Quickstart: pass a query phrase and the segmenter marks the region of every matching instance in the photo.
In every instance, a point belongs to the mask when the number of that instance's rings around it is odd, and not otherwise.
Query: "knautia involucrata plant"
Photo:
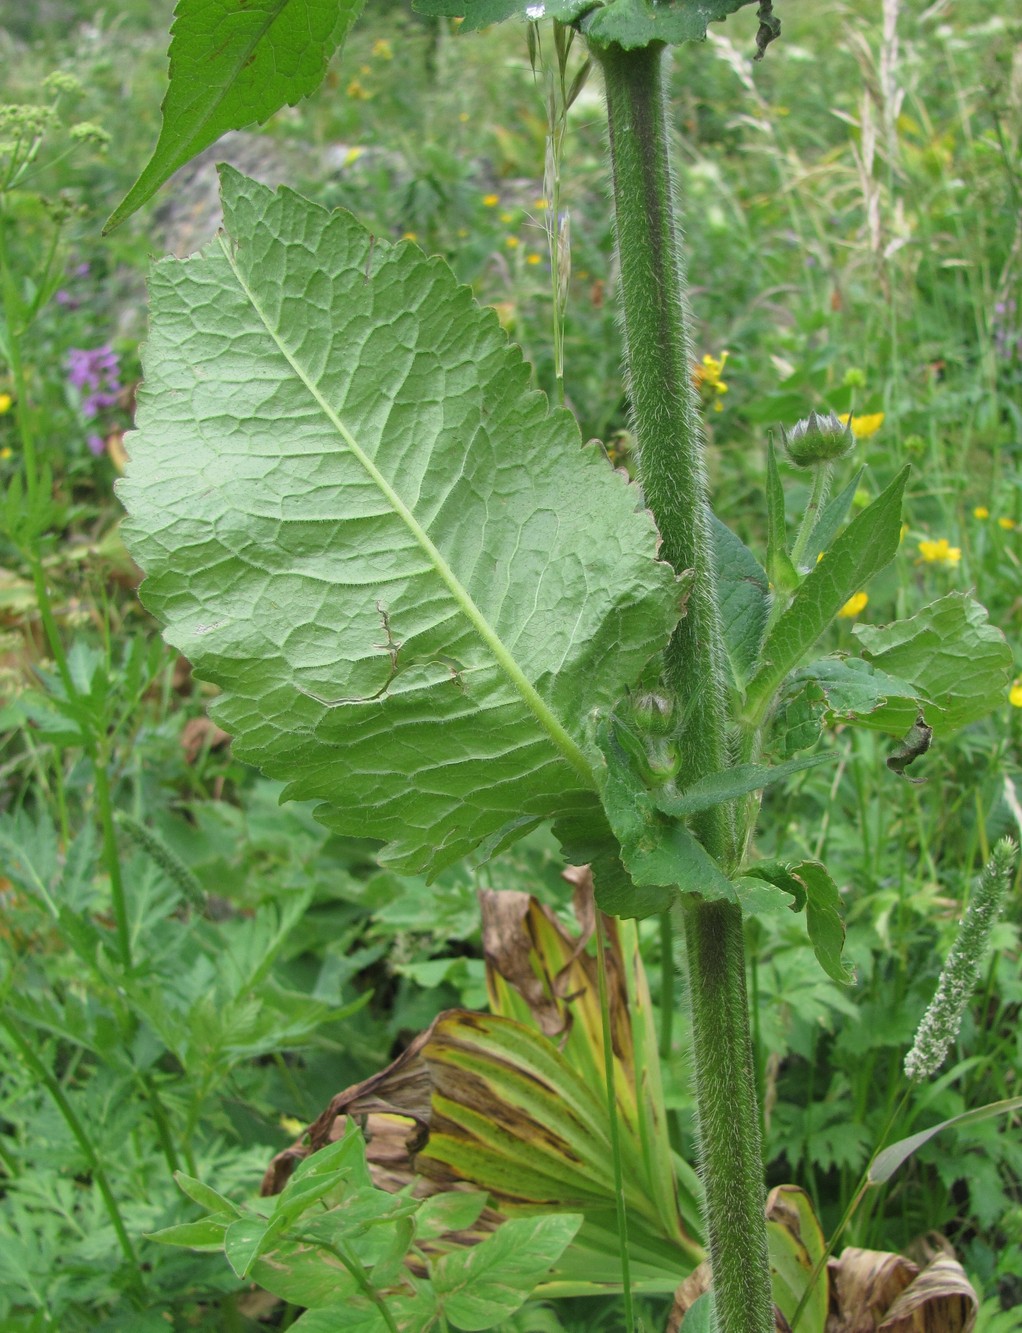
[[[573,417],[532,390],[523,357],[441,260],[373,237],[354,218],[222,170],[224,230],[192,259],[157,262],[151,279],[152,327],[123,497],[128,545],[146,574],[142,597],[199,675],[222,688],[213,712],[243,757],[287,784],[286,795],[319,801],[318,816],[338,832],[379,839],[385,864],[429,877],[465,855],[487,856],[547,821],[572,862],[592,864],[599,907],[623,918],[676,911],[688,950],[702,1177],[717,1326],[726,1333],[767,1333],[775,1324],[745,978],[744,918],[805,908],[809,941],[830,977],[847,981],[838,890],[823,864],[758,861],[753,844],[762,788],[833,756],[809,753],[829,718],[904,737],[921,718],[937,737],[982,715],[1003,695],[1012,655],[977,603],[956,593],[889,627],[855,627],[861,654],[810,658],[813,647],[850,598],[893,558],[900,541],[906,468],[849,522],[854,486],[825,505],[831,467],[851,441],[823,418],[794,427],[789,437],[816,481],[793,548],[777,464],[769,454],[766,567],[710,510],[686,319],[686,281],[665,89],[671,44],[694,41],[751,0],[417,0],[422,14],[463,18],[463,32],[505,19],[552,20],[585,42],[605,88],[629,398],[638,450],[638,490],[581,439]],[[154,157],[112,222],[141,205],[171,172],[227,129],[250,123],[311,92],[362,7],[358,0],[298,0],[277,9],[180,0],[162,134]],[[759,54],[780,28],[767,1],[759,5]]]

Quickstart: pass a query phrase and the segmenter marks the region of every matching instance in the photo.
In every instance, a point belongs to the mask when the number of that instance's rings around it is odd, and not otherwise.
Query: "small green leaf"
[[[748,688],[746,708],[747,720],[759,721],[779,685],[833,620],[846,601],[895,556],[900,542],[902,498],[909,471],[907,465],[874,502],[851,522],[824,557],[808,574],[770,633],[762,652],[762,665]]]
[[[570,1243],[584,1220],[581,1214],[550,1214],[506,1221],[491,1237],[477,1245],[442,1255],[432,1266],[432,1282],[446,1317],[459,1328],[470,1331],[489,1329],[518,1310]]]
[[[201,1251],[219,1251],[223,1246],[228,1223],[223,1217],[208,1217],[197,1221],[175,1225],[153,1232],[145,1233],[147,1238],[162,1244],[185,1247]]]
[[[987,610],[967,594],[953,591],[906,620],[883,626],[857,625],[854,632],[862,647],[864,657],[876,670],[912,683],[926,722],[941,734],[953,731],[985,716],[1003,703],[1013,666],[1013,655],[1001,631],[989,623]]]
[[[917,1149],[943,1130],[954,1126],[983,1121],[1022,1108],[1022,1097],[1016,1097],[989,1104],[963,1113],[890,1145],[876,1155],[869,1167],[868,1177],[870,1185],[877,1185],[886,1182]]]
[[[739,876],[733,882],[741,909],[746,916],[774,915],[786,911],[797,911],[799,907],[783,895],[790,892],[764,880],[750,876]]]
[[[853,973],[841,960],[845,936],[845,929],[840,910],[840,894],[826,867],[815,861],[803,861],[795,864],[775,862],[758,862],[747,869],[746,876],[763,880],[791,894],[795,900],[795,911],[805,905],[807,930],[817,959],[829,977],[843,985],[853,981]]]
[[[736,689],[741,693],[756,668],[766,626],[769,607],[769,588],[767,576],[751,551],[729,527],[714,516],[711,530],[718,596],[725,647]]]
[[[201,1207],[213,1214],[239,1217],[243,1214],[238,1207],[211,1187],[180,1170],[174,1173],[175,1183],[187,1196]]]
[[[342,1171],[348,1174],[353,1184],[362,1187],[369,1187],[372,1183],[365,1159],[365,1148],[363,1136],[355,1124],[349,1121],[343,1138],[304,1158],[295,1168],[281,1196],[286,1197],[288,1193],[303,1186],[305,1181],[322,1176],[332,1176],[335,1172]]]
[[[223,1246],[226,1257],[238,1278],[245,1279],[251,1266],[265,1247],[272,1243],[273,1237],[269,1236],[269,1225],[266,1219],[253,1217],[242,1217],[229,1224],[223,1234]]]
[[[681,793],[673,793],[666,789],[652,794],[657,808],[666,814],[677,817],[684,817],[707,810],[715,806],[762,789],[797,773],[836,760],[837,753],[825,753],[791,760],[775,766],[745,764],[708,776],[693,783]]]
[[[595,740],[604,755],[605,764],[596,769],[604,810],[621,850],[621,859],[635,886],[657,890],[653,899],[636,897],[636,905],[660,911],[671,904],[676,893],[694,892],[705,898],[737,901],[733,885],[698,841],[680,821],[663,815],[656,807],[654,793],[644,785],[622,740],[616,718],[600,717],[594,729]],[[620,913],[629,917],[648,914],[637,910]]]
[[[488,1196],[481,1192],[439,1193],[426,1199],[421,1203],[415,1217],[415,1235],[418,1240],[434,1239],[446,1233],[464,1230],[473,1226],[486,1206]]]
[[[144,204],[172,174],[228,131],[264,122],[286,103],[292,106],[315,91],[325,75],[329,59],[341,45],[364,5],[364,0],[250,0],[246,3],[225,4],[223,0],[179,0],[171,33],[169,87],[162,106],[163,124],[153,157],[103,229],[108,233]]]
[[[827,713],[837,720],[901,737],[912,724],[918,710],[915,687],[910,683],[890,676],[858,658],[826,657],[794,672],[785,684],[777,714],[771,724],[772,744],[784,753],[807,747],[815,742]]]

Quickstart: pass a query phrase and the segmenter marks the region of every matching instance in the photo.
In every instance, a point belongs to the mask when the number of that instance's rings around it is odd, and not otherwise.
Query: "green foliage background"
[[[162,1250],[141,1237],[194,1215],[170,1179],[178,1166],[240,1200],[250,1194],[270,1156],[341,1087],[367,1075],[445,1005],[485,1003],[474,891],[480,885],[526,888],[564,906],[556,844],[539,831],[488,866],[452,865],[431,888],[378,867],[375,844],[333,836],[203,732],[195,755],[180,744],[210,693],[184,679],[134,600],[112,495],[117,450],[93,458],[64,366],[69,348],[114,343],[131,382],[144,329],[141,275],[148,252],[204,244],[212,229],[201,190],[178,183],[105,242],[98,230],[156,141],[169,16],[138,5],[85,14],[74,5],[15,16],[0,33],[3,101],[33,101],[51,69],[73,70],[84,85],[71,118],[101,122],[116,136],[110,153],[53,151],[1,221],[23,275],[49,243],[50,199],[64,189],[85,210],[65,227],[63,288],[72,300],[47,305],[25,340],[40,451],[54,470],[56,507],[42,549],[91,714],[73,717],[44,653],[18,526],[8,512],[1,575],[4,737],[0,830],[5,1017],[29,1042],[89,1133],[124,1218],[137,1263],[128,1262],[97,1191],[95,1167],[55,1110],[52,1095],[4,1037],[0,1323],[12,1329],[249,1327],[253,1309],[221,1258]],[[861,508],[911,462],[905,535],[895,561],[871,586],[861,621],[875,626],[971,588],[1017,651],[1022,617],[1022,260],[1019,255],[1020,23],[974,0],[949,10],[903,5],[897,51],[885,39],[878,5],[790,6],[783,39],[754,67],[752,9],[715,28],[709,45],[678,52],[673,88],[699,356],[728,352],[725,394],[706,393],[713,491],[718,512],[762,550],[766,431],[816,408],[885,416],[841,477],[867,463],[854,503]],[[1009,783],[1019,784],[1022,709],[1004,700],[989,718],[920,760],[921,787],[888,773],[886,737],[832,728],[836,764],[800,774],[768,793],[764,855],[826,860],[842,893],[855,987],[823,977],[796,919],[751,924],[756,1035],[771,1180],[804,1183],[827,1226],[836,1222],[901,1087],[900,1060],[927,1001],[974,872],[999,834],[1018,830]],[[246,150],[286,164],[288,181],[322,204],[350,206],[377,235],[442,254],[498,315],[551,391],[549,270],[543,221],[544,97],[513,25],[465,37],[382,4],[366,15],[319,95],[273,119]],[[949,1234],[987,1298],[981,1329],[1015,1329],[1022,1295],[1022,1154],[1013,1128],[990,1121],[933,1142],[857,1216],[848,1242],[898,1251],[931,1228]],[[631,444],[620,378],[601,110],[593,81],[572,109],[562,187],[571,215],[572,268],[566,337],[566,388],[585,438],[598,438],[625,469]],[[911,1101],[898,1135],[1017,1091],[1021,986],[1016,893],[952,1066]],[[131,970],[101,947],[111,899],[87,738],[105,737],[130,917]],[[565,1303],[553,1313],[535,1308],[508,1328],[614,1327],[615,1311]],[[677,1147],[692,1154],[690,1091],[672,1074]],[[20,464],[11,413],[0,414],[0,471],[8,488]],[[943,537],[962,554],[952,565],[925,560],[918,543]],[[642,937],[653,976],[661,943],[651,924]],[[853,649],[851,622],[840,623],[832,647]]]

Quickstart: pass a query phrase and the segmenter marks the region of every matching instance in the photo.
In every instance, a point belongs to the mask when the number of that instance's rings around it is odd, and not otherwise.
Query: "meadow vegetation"
[[[215,1254],[157,1244],[151,1233],[193,1223],[202,1192],[181,1193],[175,1171],[243,1206],[270,1164],[341,1090],[375,1074],[445,1009],[488,1007],[478,891],[524,889],[568,922],[572,895],[555,838],[542,827],[487,861],[476,855],[442,870],[434,884],[379,866],[376,842],[333,833],[238,758],[204,710],[215,689],[195,678],[139,603],[113,485],[123,471],[146,327],[144,275],[149,254],[197,249],[217,225],[208,176],[192,168],[109,237],[100,229],[152,150],[165,76],[169,4],[124,3],[91,12],[57,1],[0,29],[0,722],[0,1327],[11,1331],[288,1328],[300,1310],[252,1286]],[[820,744],[836,757],[768,789],[759,842],[763,857],[824,859],[841,891],[853,985],[822,973],[797,916],[748,920],[754,1049],[768,1183],[803,1186],[828,1236],[841,1218],[877,1145],[1020,1092],[1022,977],[1018,868],[954,1049],[940,1074],[907,1090],[903,1062],[977,877],[999,839],[1022,829],[1022,18],[978,0],[824,0],[783,9],[784,35],[757,64],[748,8],[674,56],[670,94],[688,249],[695,359],[715,510],[756,550],[766,547],[767,439],[815,410],[849,418],[856,448],[835,473],[858,514],[910,463],[901,545],[894,560],[842,609],[827,648],[854,649],[854,630],[909,616],[951,591],[973,591],[1016,654],[1012,676],[984,719],[943,738],[901,775],[888,767],[890,737],[833,722]],[[250,174],[286,181],[318,204],[351,209],[376,236],[442,255],[524,351],[540,388],[569,407],[618,468],[634,467],[617,306],[619,279],[606,181],[605,116],[597,71],[575,89],[548,159],[550,34],[535,69],[520,23],[458,37],[455,25],[378,2],[360,20],[318,94],[232,142]],[[938,1134],[853,1213],[842,1243],[903,1253],[935,1232],[953,1245],[981,1299],[980,1333],[1022,1329],[1022,1150],[1017,1113]],[[696,1161],[688,1026],[677,1006],[687,962],[653,916],[631,928],[650,982],[672,1149],[684,1163]],[[495,1327],[526,1332],[623,1328],[619,1296],[541,1292]],[[635,1317],[663,1328],[671,1296],[639,1287]],[[809,500],[808,475],[781,459],[791,515]]]

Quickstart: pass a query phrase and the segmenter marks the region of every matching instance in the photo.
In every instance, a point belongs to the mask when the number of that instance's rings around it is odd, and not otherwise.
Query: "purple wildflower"
[[[117,401],[121,388],[119,377],[119,358],[108,344],[95,349],[70,348],[67,360],[68,382],[75,390],[84,391],[81,405],[83,414],[87,420],[93,419],[103,410],[114,405]]]
[[[91,453],[97,457],[102,456],[105,451],[105,442],[102,437],[97,434],[92,433],[87,436],[86,443]]]

